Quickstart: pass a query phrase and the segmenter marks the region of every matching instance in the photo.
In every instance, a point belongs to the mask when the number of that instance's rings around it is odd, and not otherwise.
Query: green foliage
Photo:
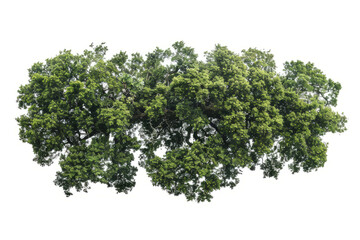
[[[123,51],[108,60],[104,59],[107,49],[103,43],[77,55],[66,49],[44,63],[35,63],[29,70],[29,83],[20,87],[18,99],[19,108],[26,109],[27,113],[17,118],[20,128],[20,140],[32,144],[35,155],[34,161],[42,165],[50,165],[58,156],[61,169],[56,175],[55,183],[63,188],[67,196],[71,195],[71,189],[87,191],[91,182],[99,182],[115,188],[117,192],[128,193],[135,185],[136,166],[132,163],[134,151],[141,149],[140,166],[144,167],[154,184],[175,195],[183,194],[189,200],[210,201],[212,192],[223,187],[235,187],[239,181],[239,175],[245,167],[254,170],[258,167],[263,171],[265,177],[278,177],[279,171],[287,164],[293,173],[301,171],[309,172],[325,165],[328,144],[321,140],[325,134],[345,131],[346,117],[333,111],[331,107],[336,106],[341,85],[329,79],[311,63],[297,61],[286,62],[283,74],[276,73],[276,65],[270,52],[250,48],[239,55],[218,44],[213,51],[206,53],[206,61],[199,61],[193,49],[177,41],[170,49],[163,50],[158,48],[144,57],[137,53],[129,56]],[[156,151],[165,147],[165,156],[157,156]]]

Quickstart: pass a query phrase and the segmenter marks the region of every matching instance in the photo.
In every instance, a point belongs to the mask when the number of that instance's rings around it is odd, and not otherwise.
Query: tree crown
[[[35,155],[34,161],[42,165],[50,165],[58,156],[61,169],[56,175],[55,184],[63,188],[67,196],[71,195],[71,189],[88,191],[90,182],[99,182],[115,188],[117,192],[127,193],[134,187],[137,168],[133,163],[135,150],[141,150],[140,166],[145,168],[153,184],[175,195],[184,194],[188,200],[210,201],[212,192],[223,187],[233,188],[239,181],[239,174],[246,168],[263,170],[264,177],[278,177],[279,171],[287,164],[293,173],[302,170],[308,172],[324,166],[328,144],[321,140],[325,134],[345,131],[346,117],[331,110],[336,104],[341,85],[328,78],[311,63],[292,61],[284,63],[284,73],[277,73],[272,53],[251,48],[238,55],[224,46],[216,45],[214,50],[206,53],[206,61],[199,61],[194,49],[181,42],[175,42],[170,49],[164,50],[157,48],[144,57],[137,53],[128,56],[126,52],[120,52],[109,59],[104,59],[108,48],[103,44],[94,46],[80,54],[74,54],[69,50],[62,51],[55,57],[47,59],[44,63],[35,63],[29,70],[29,83],[20,87],[17,100],[19,108],[26,109],[27,113],[17,118],[20,128],[20,139],[31,144]],[[166,149],[164,156],[157,156],[156,151],[162,147]]]

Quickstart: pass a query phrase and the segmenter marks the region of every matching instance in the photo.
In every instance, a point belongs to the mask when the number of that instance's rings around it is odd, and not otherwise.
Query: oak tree
[[[144,56],[137,53],[128,56],[126,52],[120,52],[109,59],[104,58],[108,48],[103,44],[94,46],[80,54],[74,54],[69,50],[62,51],[55,57],[34,64],[29,70],[29,83],[20,87],[17,100],[19,107],[28,111],[17,119],[20,129],[20,139],[32,145],[35,156],[34,160],[41,165],[49,165],[58,160],[62,170],[56,173],[55,184],[63,188],[66,195],[71,195],[71,189],[87,191],[92,183],[100,182],[121,192],[127,193],[134,187],[137,168],[134,162],[134,151],[141,150],[139,165],[145,169],[153,184],[175,195],[183,194],[189,200],[210,201],[212,192],[223,187],[235,187],[239,181],[239,176],[244,168],[261,169],[265,177],[276,177],[286,164],[293,173],[301,171],[309,172],[325,165],[328,144],[321,139],[328,132],[341,132],[345,130],[346,117],[334,111],[341,85],[326,77],[314,64],[297,61],[285,62],[283,72],[277,73],[272,53],[252,48],[236,54],[224,46],[216,45],[214,50],[206,53],[204,60],[199,60],[193,48],[187,46],[182,42],[177,42],[169,49],[163,50],[158,48]],[[163,157],[157,153],[158,149],[164,149]]]

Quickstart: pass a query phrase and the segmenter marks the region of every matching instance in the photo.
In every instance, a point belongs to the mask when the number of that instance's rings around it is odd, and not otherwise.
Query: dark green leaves
[[[285,62],[284,74],[276,74],[276,65],[270,52],[250,48],[239,55],[218,44],[213,51],[206,53],[206,62],[199,61],[193,49],[182,42],[176,42],[171,49],[162,50],[158,48],[144,57],[137,53],[128,56],[125,51],[118,53],[109,60],[104,59],[107,49],[103,44],[76,55],[67,50],[62,51],[59,55],[42,63],[35,63],[29,70],[29,83],[20,87],[18,99],[19,108],[26,109],[27,113],[17,118],[20,128],[20,140],[32,144],[35,155],[34,160],[42,165],[50,165],[58,156],[61,170],[57,173],[55,183],[63,188],[67,196],[71,195],[71,189],[87,191],[92,183],[101,183],[127,194],[135,185],[135,176],[137,169],[132,162],[134,150],[142,149],[140,165],[145,168],[154,185],[159,186],[171,194],[178,195],[182,194],[189,200],[210,201],[213,191],[226,187],[232,188],[237,185],[243,168],[255,169],[258,165],[266,177],[278,177],[280,171],[286,164],[294,172],[315,170],[325,165],[328,144],[321,140],[326,133],[344,132],[346,117],[331,110],[336,104],[341,85],[327,77],[311,63],[304,64],[300,61]],[[165,156],[157,156],[157,149],[165,148]]]

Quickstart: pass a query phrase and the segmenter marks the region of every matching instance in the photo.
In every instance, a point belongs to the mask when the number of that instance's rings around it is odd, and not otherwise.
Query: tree
[[[66,49],[43,63],[35,63],[29,70],[29,83],[20,87],[17,100],[20,109],[27,109],[27,113],[17,118],[20,128],[20,139],[31,144],[35,155],[34,161],[42,165],[50,165],[58,156],[61,169],[56,175],[55,184],[61,186],[68,197],[72,189],[88,191],[90,182],[99,182],[115,188],[117,192],[127,193],[134,187],[137,168],[133,163],[135,150],[141,150],[140,166],[145,168],[153,184],[175,195],[184,194],[187,200],[210,201],[212,192],[223,187],[232,188],[238,184],[242,169],[247,168],[254,170],[258,167],[263,171],[265,177],[278,177],[279,171],[287,164],[293,173],[301,171],[309,172],[325,165],[328,144],[321,140],[325,134],[345,131],[346,117],[332,110],[342,85],[329,79],[311,63],[297,61],[285,62],[283,74],[276,73],[276,65],[270,52],[250,48],[237,55],[224,46],[216,45],[214,50],[205,54],[207,60],[199,61],[193,49],[180,42],[176,42],[171,49],[164,50],[157,48],[143,57],[138,52],[129,56],[123,51],[106,60],[107,47],[103,44],[94,46],[78,55]],[[162,147],[166,150],[164,156],[157,156],[156,151]]]

